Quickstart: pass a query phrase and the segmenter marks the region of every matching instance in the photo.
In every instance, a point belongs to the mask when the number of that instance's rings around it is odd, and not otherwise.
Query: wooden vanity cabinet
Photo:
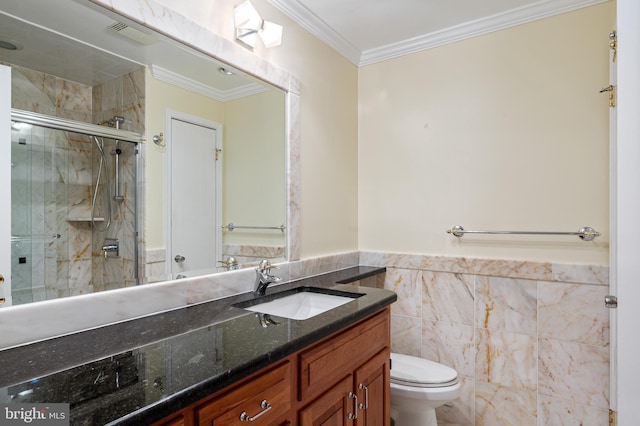
[[[322,424],[330,420],[329,424],[365,426],[388,426],[390,421],[389,369],[390,351],[390,326],[389,311],[385,310],[362,323],[300,353],[299,358],[299,402],[313,401],[299,411],[299,426],[308,426]]]
[[[322,424],[360,426],[390,426],[389,366],[390,358],[390,309],[386,308],[380,312],[301,351],[272,366],[265,369],[232,386],[157,423],[152,426],[211,426],[252,424],[268,426],[283,426],[288,425],[311,426]]]

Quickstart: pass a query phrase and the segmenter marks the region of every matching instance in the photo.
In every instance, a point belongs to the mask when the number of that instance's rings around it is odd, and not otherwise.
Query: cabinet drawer
[[[290,362],[286,363],[266,372],[232,389],[207,403],[196,408],[196,416],[199,425],[219,425],[244,424],[248,422],[258,425],[269,425],[288,413],[291,407],[292,392],[291,385],[291,369]],[[245,421],[241,421],[244,412]]]
[[[322,343],[300,353],[299,358],[299,400],[315,396],[334,383],[341,379],[381,350],[389,346],[390,336],[390,320],[389,310],[387,309],[368,320],[345,331]]]

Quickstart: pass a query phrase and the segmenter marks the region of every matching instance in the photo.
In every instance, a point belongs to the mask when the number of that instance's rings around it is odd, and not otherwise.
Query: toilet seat
[[[436,388],[456,385],[458,383],[457,372],[453,369],[442,364],[432,361],[420,358],[395,353],[391,353],[391,366],[390,381],[395,384],[412,387],[427,388]]]

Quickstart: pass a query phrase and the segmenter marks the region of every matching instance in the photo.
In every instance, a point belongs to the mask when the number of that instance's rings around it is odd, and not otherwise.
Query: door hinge
[[[614,29],[609,35],[609,41],[610,39],[609,46],[609,47],[612,53],[611,58],[612,62],[616,62],[617,56],[617,33]]]
[[[603,93],[608,92],[609,106],[610,107],[615,107],[616,105],[616,88],[614,85],[610,85],[602,89],[598,92]]]
[[[222,149],[218,148],[216,148],[215,151],[215,160],[218,161],[219,159],[219,157],[222,151]]]
[[[616,426],[617,424],[617,414],[614,410],[610,409],[609,412],[609,426]]]
[[[607,295],[604,297],[605,307],[612,309],[618,308],[617,307],[618,303],[617,298],[616,296],[612,295]]]

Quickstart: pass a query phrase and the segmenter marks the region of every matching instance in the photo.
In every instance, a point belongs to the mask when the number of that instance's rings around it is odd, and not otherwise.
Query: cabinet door
[[[355,387],[358,398],[358,412],[356,422],[357,426],[390,426],[390,377],[389,366],[390,354],[388,349],[380,352],[375,356],[355,371]]]
[[[299,412],[299,426],[336,426],[351,425],[354,423],[350,419],[350,414],[353,414],[355,409],[355,400],[349,396],[353,388],[353,376],[349,375],[332,387],[319,397]]]

